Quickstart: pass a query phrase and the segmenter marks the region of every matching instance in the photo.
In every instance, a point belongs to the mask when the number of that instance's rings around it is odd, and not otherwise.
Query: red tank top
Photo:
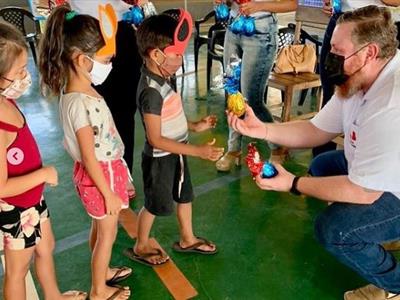
[[[17,128],[16,126],[6,123],[0,121],[0,129],[10,132],[16,132],[17,134],[15,139],[11,145],[7,149],[7,166],[8,178],[16,177],[27,174],[41,168],[42,166],[42,162],[39,150],[36,142],[27,124],[24,116],[21,111],[20,112],[24,118],[24,124],[22,128]],[[36,205],[40,202],[44,188],[44,183],[43,183],[21,194],[15,196],[2,198],[6,203],[16,206],[26,208]],[[19,109],[13,100],[8,99],[17,109]]]

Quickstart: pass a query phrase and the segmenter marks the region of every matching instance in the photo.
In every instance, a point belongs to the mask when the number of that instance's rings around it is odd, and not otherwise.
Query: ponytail
[[[49,92],[58,96],[67,82],[70,72],[77,72],[72,57],[74,51],[79,51],[90,56],[92,56],[105,45],[100,29],[99,22],[94,18],[88,15],[77,15],[66,6],[59,6],[53,10],[49,18],[46,23],[46,27],[44,35],[41,40],[39,59],[39,70],[41,74],[41,86],[44,93]]]

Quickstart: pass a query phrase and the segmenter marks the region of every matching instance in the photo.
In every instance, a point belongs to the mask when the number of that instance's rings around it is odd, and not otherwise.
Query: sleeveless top
[[[24,119],[24,124],[22,128],[19,128],[11,124],[0,121],[0,129],[9,132],[13,132],[17,133],[15,140],[7,148],[7,166],[8,178],[16,177],[30,173],[41,168],[42,166],[42,162],[39,150],[36,142],[27,124],[24,116],[12,99],[6,99],[9,101],[19,110]],[[26,208],[32,207],[40,202],[44,188],[44,183],[43,183],[21,194],[9,197],[4,197],[1,199],[11,205]]]

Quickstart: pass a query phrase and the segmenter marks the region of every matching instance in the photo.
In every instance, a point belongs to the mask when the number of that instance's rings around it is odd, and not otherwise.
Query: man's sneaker
[[[395,295],[389,293],[384,290],[377,287],[371,284],[368,285],[355,290],[346,292],[344,295],[344,300],[400,300],[400,294]]]

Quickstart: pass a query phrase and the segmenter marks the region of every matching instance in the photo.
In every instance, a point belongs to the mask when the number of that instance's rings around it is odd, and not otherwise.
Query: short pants
[[[107,217],[105,202],[104,198],[82,164],[79,162],[75,162],[73,174],[73,180],[78,194],[89,216],[96,219],[101,219]],[[109,162],[99,162],[101,166],[104,175],[112,190],[122,199],[121,208],[124,209],[129,207],[129,200],[127,186],[129,178],[128,175],[128,169],[122,160],[114,160]]]
[[[0,230],[3,234],[3,240],[4,248],[7,248],[11,250],[20,250],[35,246],[38,244],[41,239],[42,234],[41,229],[41,224],[49,218],[49,212],[44,198],[42,198],[40,202],[32,207],[26,208],[14,206],[7,203],[0,199]]]
[[[174,201],[178,203],[189,203],[193,201],[194,196],[186,156],[182,155],[171,154],[161,157],[151,157],[143,153],[142,158],[142,166],[145,200],[145,208],[152,214],[159,216],[163,216],[170,215],[174,209]]]

